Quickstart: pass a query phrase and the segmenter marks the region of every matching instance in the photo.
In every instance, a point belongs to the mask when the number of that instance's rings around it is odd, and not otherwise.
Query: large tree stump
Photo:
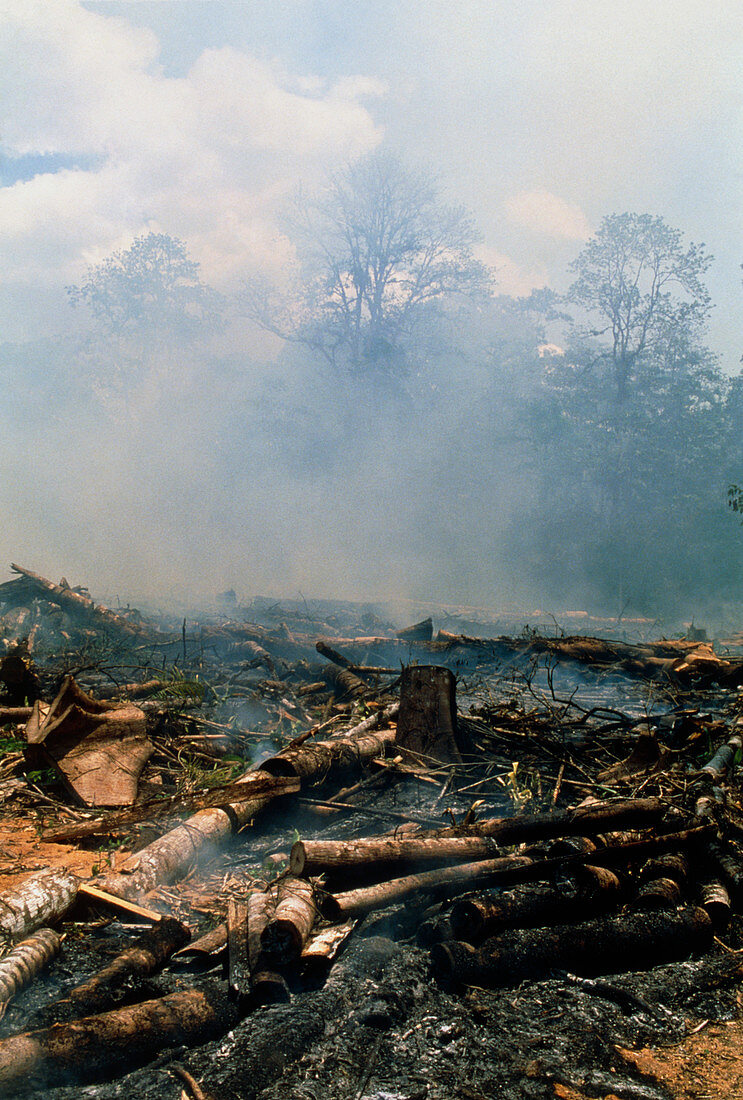
[[[422,756],[450,762],[462,762],[457,739],[456,712],[456,681],[452,672],[447,668],[436,666],[408,666],[402,671],[400,702],[396,740],[400,746]]]

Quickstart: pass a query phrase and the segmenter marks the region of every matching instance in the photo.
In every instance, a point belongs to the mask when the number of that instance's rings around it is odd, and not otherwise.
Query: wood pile
[[[84,593],[13,566],[19,578],[0,586],[0,627],[27,673],[29,692],[0,714],[12,746],[0,758],[0,806],[9,814],[33,811],[44,818],[43,841],[62,850],[61,864],[34,872],[0,893],[0,1015],[20,1025],[0,1040],[0,1091],[6,1095],[113,1078],[175,1046],[208,1043],[263,1006],[290,1003],[324,980],[348,945],[380,925],[429,952],[431,978],[453,993],[542,981],[557,973],[585,979],[636,971],[736,948],[743,919],[743,810],[739,782],[743,729],[743,662],[717,654],[709,642],[678,639],[649,643],[579,637],[483,638],[434,630],[430,619],[380,635],[313,634],[306,623],[211,622],[179,631],[104,609]],[[23,1003],[66,956],[65,932],[98,914],[146,924],[110,961],[24,1016]],[[640,718],[620,709],[613,695],[605,704],[582,706],[579,687],[567,695],[554,686],[557,667],[626,688],[640,684],[662,701]],[[89,876],[66,871],[63,852],[120,838],[126,852]],[[72,676],[69,659],[80,639],[99,632],[125,646],[128,657],[115,667],[110,654]],[[62,664],[39,659],[41,640],[66,636],[68,651]],[[521,674],[520,696],[493,689],[493,676]],[[171,990],[164,976],[176,965],[190,977]],[[198,969],[222,964],[222,979],[200,977]],[[23,778],[47,770],[46,789]],[[154,981],[166,981],[160,997],[145,996]],[[466,714],[457,707],[457,689],[471,701]],[[198,759],[201,780],[185,776]]]

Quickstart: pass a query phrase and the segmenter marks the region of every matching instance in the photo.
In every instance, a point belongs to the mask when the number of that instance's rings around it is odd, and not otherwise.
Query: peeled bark
[[[228,999],[220,983],[205,983],[197,989],[189,989],[106,1013],[17,1035],[0,1041],[0,1094],[8,1096],[35,1089],[45,1089],[59,1085],[106,1080],[145,1064],[165,1048],[180,1045],[195,1046],[221,1035],[239,1020],[239,1011]]]
[[[18,944],[0,960],[0,1016],[2,1015],[9,1000],[18,992],[30,984],[33,979],[59,952],[61,944],[61,937],[57,932],[49,928],[41,928]]]
[[[712,945],[713,929],[709,917],[701,908],[674,913],[648,913],[628,915],[557,927],[506,931],[496,939],[488,940],[477,950],[456,940],[432,947],[433,964],[440,976],[451,983],[496,987],[515,985],[524,980],[542,978],[557,968],[587,976],[646,968],[706,951]]]
[[[368,912],[395,904],[415,894],[444,894],[460,888],[464,890],[476,883],[486,881],[498,881],[505,882],[519,880],[521,873],[534,869],[534,863],[528,856],[510,856],[502,858],[447,867],[407,876],[331,896],[322,905],[329,919],[346,919],[363,915]]]
[[[32,875],[15,888],[0,895],[0,936],[18,940],[38,928],[62,917],[74,903],[78,892],[79,880],[74,874],[63,871],[45,870]]]

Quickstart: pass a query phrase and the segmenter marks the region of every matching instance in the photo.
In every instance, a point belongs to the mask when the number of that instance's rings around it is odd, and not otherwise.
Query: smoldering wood
[[[110,1079],[125,1070],[129,1071],[148,1062],[165,1048],[182,1045],[197,1046],[224,1033],[240,1019],[239,1009],[229,1000],[221,983],[204,982],[199,987],[176,992],[166,996],[71,1022],[20,1034],[0,1041],[0,1091],[4,1097],[14,1095],[33,1089],[43,1089],[68,1084],[81,1084]]]
[[[519,880],[523,872],[532,872],[535,862],[527,856],[507,856],[500,858],[446,867],[401,877],[377,884],[329,896],[322,903],[323,912],[331,919],[346,919],[363,915],[374,910],[389,906],[417,894],[434,896],[452,892],[459,888],[468,889],[477,882],[498,881],[505,883]]]
[[[577,855],[588,855],[597,849],[597,843],[588,837],[575,836],[577,837],[558,838],[549,845],[547,852],[548,856],[552,858],[569,857]]]
[[[132,899],[146,893],[156,885],[175,881],[184,875],[199,858],[203,858],[207,852],[216,850],[279,795],[251,793],[256,789],[265,789],[266,780],[271,777],[270,773],[260,770],[246,773],[237,784],[245,790],[245,796],[222,807],[202,810],[128,859],[119,873],[113,873],[96,880],[95,884],[113,894]]]
[[[298,841],[293,845],[290,855],[290,869],[293,875],[311,877],[325,872],[334,873],[363,868],[371,873],[418,864],[426,865],[470,862],[483,859],[493,859],[500,854],[496,841],[490,837],[446,837],[400,838],[388,836],[384,837],[361,838],[344,841]]]
[[[716,842],[710,843],[700,857],[699,864],[702,868],[707,867],[725,883],[732,898],[738,906],[743,898],[743,851],[736,850],[728,840],[726,847]]]
[[[318,782],[331,775],[336,776],[360,771],[377,756],[383,756],[395,742],[395,730],[384,730],[377,732],[370,732],[357,736],[311,743],[307,742],[299,748],[285,750],[261,763],[261,768],[268,774]]]
[[[146,977],[159,971],[175,952],[185,946],[190,940],[190,930],[175,918],[164,918],[142,934],[132,946],[126,949],[103,968],[83,983],[70,991],[60,1004],[78,1016],[100,1012],[110,1004],[115,994],[127,980]]]
[[[28,762],[54,766],[68,790],[79,803],[88,806],[132,805],[137,795],[138,778],[155,748],[147,738],[145,713],[132,704],[113,704],[99,701],[82,691],[71,676],[67,676],[50,706],[37,701],[25,730]]]
[[[20,939],[44,925],[57,921],[67,913],[77,897],[80,881],[76,875],[62,870],[45,870],[31,875],[17,886],[0,895],[0,937],[15,940]]]
[[[456,680],[452,672],[447,668],[431,665],[416,665],[403,668],[400,685],[400,706],[397,728],[397,743],[403,748],[423,757],[458,763],[462,759],[457,737]]]
[[[217,956],[227,948],[228,930],[226,923],[222,923],[215,928],[194,940],[184,947],[175,952],[173,956],[174,961],[182,960],[199,959],[207,960]]]
[[[652,912],[624,915],[562,926],[509,930],[494,939],[487,940],[476,950],[470,945],[455,941],[434,946],[431,951],[434,968],[443,980],[455,985],[511,986],[525,980],[538,980],[556,969],[564,969],[583,976],[591,976],[651,967],[663,962],[682,959],[709,949],[713,939],[712,921],[703,909],[696,908],[673,912]]]
[[[504,929],[521,927],[525,928],[565,924],[610,911],[621,904],[620,882],[613,874],[600,889],[582,889],[577,884],[568,889],[546,884],[517,891],[505,892],[497,896],[487,896],[461,899],[453,904],[449,917],[453,938],[475,944]]]
[[[45,966],[57,956],[61,948],[62,938],[55,930],[48,928],[41,928],[18,943],[5,955],[0,960],[0,1018],[4,1012],[7,1005],[14,995],[29,985]]]
[[[645,859],[684,847],[691,853],[702,848],[717,833],[714,824],[710,823],[691,827],[671,833],[651,836],[641,840],[614,844],[603,848],[599,848],[590,856],[591,862],[598,864],[629,863]]]
[[[273,911],[260,934],[260,946],[263,957],[272,966],[285,966],[299,958],[308,940],[317,915],[317,909],[314,898],[314,890],[311,884],[305,880],[294,876],[285,876],[272,889],[277,893]]]
[[[249,895],[247,917],[247,945],[250,974],[251,1000],[255,1006],[283,1003],[287,1003],[291,998],[289,987],[284,975],[275,969],[275,965],[264,956],[262,949],[262,935],[269,921],[275,912],[279,892],[275,889],[255,890]]]
[[[169,817],[176,817],[202,809],[227,806],[244,792],[244,778],[191,795],[179,795],[164,799],[158,799],[119,811],[112,811],[98,819],[45,830],[42,834],[43,840],[58,843],[68,843],[103,835],[108,836],[115,831],[120,831],[142,822],[152,822]],[[251,786],[252,795],[270,794],[274,797],[295,793],[301,789],[298,779],[262,776],[254,771]]]

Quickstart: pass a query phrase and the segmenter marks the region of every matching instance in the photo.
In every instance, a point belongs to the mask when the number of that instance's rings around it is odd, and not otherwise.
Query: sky
[[[254,272],[277,276],[293,256],[292,242],[282,234],[280,212],[297,184],[315,185],[328,169],[383,146],[412,164],[437,170],[446,196],[471,208],[482,234],[481,257],[495,267],[500,291],[519,295],[538,285],[566,288],[569,264],[606,214],[628,211],[657,214],[716,256],[708,279],[715,307],[709,341],[728,371],[736,370],[743,347],[739,323],[743,245],[743,5],[730,0],[527,0],[519,4],[498,0],[378,0],[363,4],[340,0],[0,0],[0,266],[0,335],[17,342],[64,331],[74,321],[63,289],[99,261],[151,229],[184,239],[208,283],[228,293]]]

